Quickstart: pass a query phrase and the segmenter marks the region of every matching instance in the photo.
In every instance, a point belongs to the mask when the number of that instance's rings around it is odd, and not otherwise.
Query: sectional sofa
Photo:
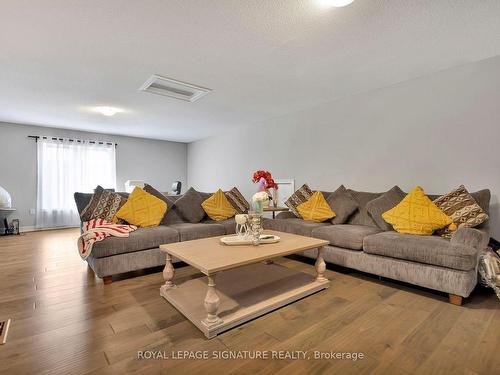
[[[102,241],[95,243],[91,254],[87,259],[88,264],[97,276],[103,279],[105,284],[112,283],[112,275],[159,266],[165,265],[165,256],[158,247],[163,244],[231,234],[235,233],[235,218],[224,221],[214,222],[206,216],[198,223],[191,223],[182,216],[174,204],[168,211],[160,226],[147,228],[139,228],[130,234],[128,238],[109,237]],[[74,196],[78,212],[81,213],[83,209],[90,201],[92,194],[88,193],[75,193]],[[170,200],[174,202],[182,196],[168,196],[168,193],[164,193]],[[200,192],[203,198],[206,199],[212,194]],[[128,194],[120,192],[119,195],[128,196]]]
[[[421,236],[401,234],[391,230],[387,231],[380,228],[367,211],[367,203],[379,197],[384,193],[361,192],[348,189],[349,194],[358,202],[358,209],[345,224],[334,225],[329,222],[320,223],[308,222],[296,217],[290,212],[280,213],[275,220],[265,220],[264,228],[328,240],[330,244],[324,251],[324,261],[334,264],[448,293],[450,302],[460,306],[463,297],[468,297],[477,283],[477,266],[480,253],[489,243],[489,230],[487,222],[476,228],[460,228],[448,239],[437,236]],[[471,194],[484,211],[489,212],[490,191],[486,189]],[[304,253],[305,257],[316,258],[318,250],[309,250]],[[433,201],[440,195],[428,195]],[[322,192],[326,198],[332,192]]]
[[[480,253],[487,245],[489,240],[489,231],[487,223],[475,228],[459,228],[449,240],[438,236],[421,236],[400,234],[392,230],[382,230],[367,212],[367,203],[379,197],[384,193],[361,192],[348,189],[349,194],[357,201],[358,208],[344,224],[318,223],[306,221],[296,217],[290,212],[281,212],[276,219],[264,219],[264,228],[323,239],[330,241],[324,252],[325,261],[346,267],[448,293],[451,302],[460,305],[463,297],[468,297],[477,283],[477,266]],[[103,278],[105,284],[112,283],[112,276],[126,272],[164,265],[165,257],[158,247],[163,244],[231,234],[235,233],[235,219],[215,223],[206,216],[199,223],[192,223],[185,219],[176,207],[175,202],[181,196],[168,196],[173,202],[160,226],[149,228],[141,228],[131,233],[128,238],[110,237],[95,244],[92,253],[87,259],[89,265],[98,277]],[[485,211],[489,212],[490,191],[486,189],[471,194]],[[88,203],[92,194],[75,193],[75,200],[79,213]],[[305,257],[316,258],[318,250],[309,250],[304,253]],[[211,193],[200,193],[205,200]],[[326,198],[332,192],[322,192]],[[430,195],[431,200],[439,197]]]

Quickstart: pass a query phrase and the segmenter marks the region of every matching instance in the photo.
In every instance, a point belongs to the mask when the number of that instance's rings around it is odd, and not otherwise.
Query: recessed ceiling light
[[[316,0],[316,3],[321,6],[324,7],[343,7],[348,5],[352,3],[355,0]]]
[[[94,111],[99,113],[105,116],[111,117],[118,113],[123,112],[123,110],[119,108],[104,106],[100,106],[98,107],[94,107]]]

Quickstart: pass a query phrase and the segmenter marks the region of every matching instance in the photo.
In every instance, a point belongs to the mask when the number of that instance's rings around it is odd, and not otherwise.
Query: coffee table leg
[[[208,287],[206,296],[204,301],[204,305],[207,312],[207,317],[202,322],[208,327],[216,325],[221,323],[223,321],[218,317],[217,313],[220,303],[220,299],[216,291],[214,277],[214,275],[210,276],[207,276],[208,280]]]
[[[161,288],[163,291],[171,289],[175,287],[175,285],[172,280],[173,280],[175,273],[174,268],[172,264],[172,259],[171,255],[167,253],[166,256],[166,264],[163,271],[163,277],[165,281],[165,283]]]
[[[320,247],[318,250],[318,255],[317,259],[315,263],[315,267],[317,274],[316,281],[319,282],[325,282],[329,280],[323,275],[326,269],[326,264],[323,258],[324,248],[325,247]]]

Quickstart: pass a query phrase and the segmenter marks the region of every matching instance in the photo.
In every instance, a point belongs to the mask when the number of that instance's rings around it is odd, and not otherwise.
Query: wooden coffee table
[[[302,298],[329,287],[329,280],[323,276],[326,266],[323,257],[323,248],[329,241],[274,231],[264,231],[280,236],[281,240],[277,243],[260,245],[228,246],[220,243],[220,237],[213,237],[204,239],[161,245],[160,249],[166,253],[166,263],[163,273],[165,283],[160,289],[160,294],[204,333],[209,339],[224,331]],[[319,247],[317,260],[315,264],[316,276],[301,272],[273,263],[271,259]],[[190,280],[178,285],[174,284],[174,270],[171,257],[176,257],[202,272],[205,276]]]

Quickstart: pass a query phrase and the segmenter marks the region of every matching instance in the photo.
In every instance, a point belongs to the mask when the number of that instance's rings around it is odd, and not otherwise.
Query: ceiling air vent
[[[213,90],[202,87],[186,83],[154,74],[139,88],[139,91],[143,91],[151,93],[170,97],[190,102],[194,102]]]

